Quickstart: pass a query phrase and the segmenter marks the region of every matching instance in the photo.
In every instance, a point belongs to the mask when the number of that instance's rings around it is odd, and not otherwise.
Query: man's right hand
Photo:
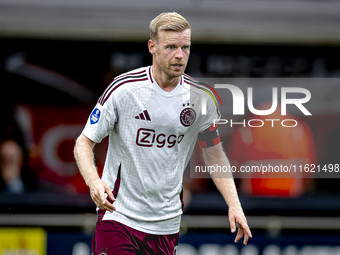
[[[97,206],[101,209],[112,212],[117,209],[105,198],[105,193],[107,194],[108,198],[114,202],[116,200],[115,199],[112,192],[108,186],[100,179],[96,179],[98,180],[93,181],[88,185],[90,189],[90,194],[92,199]]]
[[[86,135],[81,134],[76,141],[74,151],[74,155],[80,172],[84,179],[86,184],[90,189],[90,194],[92,199],[97,206],[101,209],[112,212],[117,209],[111,204],[111,202],[106,199],[105,194],[106,193],[109,199],[114,202],[115,199],[110,189],[99,177],[95,167],[94,162],[93,149],[96,143],[85,136]]]

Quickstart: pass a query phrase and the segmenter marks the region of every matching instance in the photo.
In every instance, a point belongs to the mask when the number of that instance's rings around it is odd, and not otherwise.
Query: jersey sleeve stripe
[[[145,74],[135,75],[136,76],[130,75],[125,75],[121,77],[114,79],[114,80],[107,88],[104,92],[102,96],[99,100],[98,102],[101,103],[108,93],[110,93],[110,90],[117,84],[122,81],[126,79],[133,78],[137,78],[146,77],[146,72]]]
[[[114,78],[114,79],[107,87],[99,100],[100,101],[104,96],[105,98],[105,94],[107,90],[108,91],[111,88],[112,84],[121,78],[127,76],[131,76],[141,74],[146,71],[144,69],[143,71],[131,73],[128,73],[122,74]]]
[[[146,72],[144,69],[143,71],[132,73],[123,74],[119,76],[116,77],[109,85],[105,90],[101,96],[98,101],[98,103],[102,104],[103,99],[104,99],[111,89],[116,84],[121,81],[128,78],[138,78],[146,76]]]
[[[100,104],[102,105],[106,104],[105,103],[108,99],[114,90],[115,90],[121,86],[127,83],[142,81],[148,80],[148,77],[140,79],[133,79],[122,82],[121,82],[112,88],[106,96],[106,97],[101,100]]]
[[[216,90],[214,88],[207,84],[205,84],[185,74],[184,75],[185,79],[192,82],[193,83],[194,83],[201,88],[202,87],[209,87],[204,89],[208,89],[211,90],[214,95],[216,95],[216,96],[219,100],[219,101],[222,106],[222,102],[220,97]]]
[[[219,111],[217,102],[212,92],[207,89],[203,86],[201,85],[203,84],[199,85],[195,83],[190,82],[184,78],[184,81],[185,83],[200,89],[204,91],[212,98],[214,102],[216,107],[216,111],[218,115],[219,116],[220,116],[220,112]]]
[[[115,80],[119,79],[126,76],[136,75],[144,73],[146,73],[146,70],[141,70],[143,71],[135,72],[130,72],[122,74],[116,77]]]

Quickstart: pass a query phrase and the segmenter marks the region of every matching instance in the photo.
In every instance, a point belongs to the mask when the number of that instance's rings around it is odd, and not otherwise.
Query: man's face
[[[178,32],[172,31],[160,31],[158,35],[158,41],[154,43],[156,45],[154,54],[156,64],[161,68],[159,69],[169,77],[167,78],[172,78],[181,76],[184,72],[187,64],[190,52],[190,48],[191,40],[190,42],[191,32],[188,28],[186,30]]]

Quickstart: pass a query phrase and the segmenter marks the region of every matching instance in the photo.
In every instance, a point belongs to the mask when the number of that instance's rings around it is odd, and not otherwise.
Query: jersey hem
[[[130,222],[120,218],[118,219],[113,218],[110,218],[106,219],[101,219],[104,220],[111,220],[116,221],[125,225],[136,230],[149,234],[158,235],[167,235],[176,234],[179,232],[180,228],[181,227],[176,228],[176,230],[162,231],[156,231],[139,227],[135,225]]]
[[[116,211],[115,213],[119,213],[118,214],[113,215],[105,213],[103,218],[101,219],[104,220],[113,220],[119,222],[137,230],[145,233],[157,235],[167,235],[174,234],[178,233],[180,229],[181,215],[176,216],[173,218],[166,220],[156,221],[159,222],[164,223],[167,221],[169,221],[177,218],[176,226],[172,229],[164,229],[164,227],[159,225],[158,229],[153,229],[145,228],[144,226],[140,226],[137,221],[129,218],[128,216],[121,214]],[[152,226],[157,226],[157,222],[155,225],[151,221],[150,224]],[[144,224],[148,223],[146,221],[142,221],[143,225]]]

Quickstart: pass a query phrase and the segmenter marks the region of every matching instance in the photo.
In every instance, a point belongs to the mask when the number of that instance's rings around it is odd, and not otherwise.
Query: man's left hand
[[[243,244],[247,246],[248,239],[253,237],[252,236],[252,235],[248,225],[247,222],[246,218],[241,207],[237,207],[229,207],[229,218],[231,230],[232,233],[235,233],[236,229],[236,224],[237,222],[239,226],[237,234],[235,239],[235,243],[237,243],[244,235],[244,239]]]

